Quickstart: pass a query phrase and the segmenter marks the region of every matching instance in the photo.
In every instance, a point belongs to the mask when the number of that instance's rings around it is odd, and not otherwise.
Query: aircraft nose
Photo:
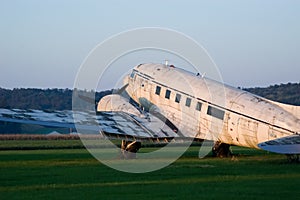
[[[129,83],[129,75],[126,75],[123,80],[123,85],[125,85]]]

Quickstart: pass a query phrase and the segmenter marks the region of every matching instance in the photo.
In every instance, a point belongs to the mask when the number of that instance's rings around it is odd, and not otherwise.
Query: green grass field
[[[236,155],[234,159],[228,158],[221,159],[209,157],[202,159],[197,158],[199,147],[193,146],[176,162],[163,169],[153,172],[141,174],[133,174],[116,171],[102,164],[95,159],[84,149],[53,149],[31,150],[0,150],[0,195],[1,199],[127,199],[224,199],[299,199],[300,195],[300,164],[287,163],[285,155],[270,154],[263,151],[234,147],[233,150]],[[44,141],[30,141],[36,145],[43,145]],[[7,142],[1,141],[0,146],[7,145]],[[146,148],[141,150],[145,152],[152,150]],[[53,143],[59,146],[59,140]],[[64,140],[61,144],[66,145]]]

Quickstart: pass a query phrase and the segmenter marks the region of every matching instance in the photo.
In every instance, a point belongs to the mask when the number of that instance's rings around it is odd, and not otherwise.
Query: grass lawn
[[[197,158],[199,147],[193,146],[176,162],[163,169],[154,172],[138,174],[133,174],[116,171],[102,164],[95,159],[84,149],[54,149],[32,150],[0,150],[0,199],[126,199],[217,199],[221,198],[232,199],[300,199],[300,164],[287,163],[285,155],[270,154],[263,151],[234,147],[233,150],[236,155],[233,159],[227,158],[222,159],[209,157],[202,159]],[[147,152],[147,148],[141,151]]]

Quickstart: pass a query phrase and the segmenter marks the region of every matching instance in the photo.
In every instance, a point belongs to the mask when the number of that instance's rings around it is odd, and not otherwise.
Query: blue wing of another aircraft
[[[138,139],[173,138],[178,136],[174,131],[155,116],[149,115],[146,119],[123,112],[100,112],[96,114],[91,112],[55,111],[28,110],[14,109],[0,109],[0,122],[5,122],[26,125],[39,125],[44,127],[63,128],[67,128],[80,133],[81,134],[104,134],[109,138],[129,138]]]
[[[262,143],[258,144],[258,148],[259,147],[262,149],[273,152],[283,154],[300,154],[300,135],[296,134],[294,135],[293,135],[285,137],[267,141]]]

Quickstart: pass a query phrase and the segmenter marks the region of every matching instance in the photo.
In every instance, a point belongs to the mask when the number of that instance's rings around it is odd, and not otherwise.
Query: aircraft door
[[[234,99],[231,100],[231,106],[228,119],[228,133],[231,135],[232,139],[232,143],[237,145],[241,145],[241,142],[239,136],[239,126],[241,114],[243,109],[244,109],[244,105],[243,104],[239,102],[239,100],[244,93],[242,93]]]
[[[230,137],[232,145],[233,144],[237,144],[239,143],[238,138],[238,127],[239,119],[239,115],[235,114],[236,113],[229,112],[228,115],[228,134]]]
[[[147,80],[142,80],[141,85],[141,90],[142,96],[149,100],[150,98],[150,96],[151,86]]]
[[[253,147],[255,148],[257,145],[257,139],[258,123],[252,120],[241,118],[239,119],[238,128],[238,136],[239,142],[242,146]]]

